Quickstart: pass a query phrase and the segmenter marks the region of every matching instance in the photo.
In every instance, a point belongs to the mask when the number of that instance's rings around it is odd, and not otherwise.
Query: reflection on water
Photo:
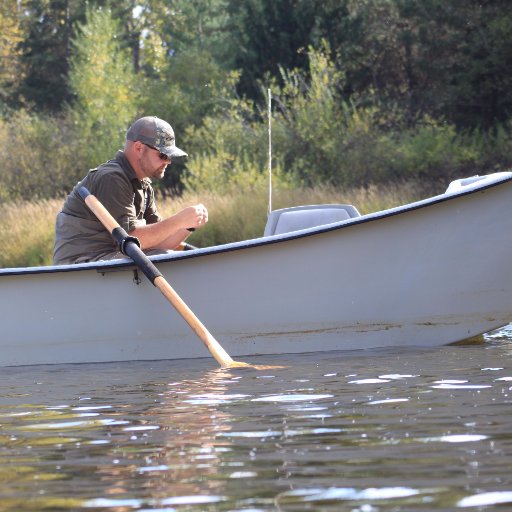
[[[285,369],[259,371],[252,369],[218,370],[214,360],[9,368],[0,370],[0,511],[79,510],[142,511],[198,511],[337,510],[358,512],[471,509],[500,510],[512,505],[512,484],[509,466],[512,453],[511,404],[512,380],[512,329],[505,329],[487,336],[486,343],[430,349],[396,349],[254,358],[254,363],[285,364]]]

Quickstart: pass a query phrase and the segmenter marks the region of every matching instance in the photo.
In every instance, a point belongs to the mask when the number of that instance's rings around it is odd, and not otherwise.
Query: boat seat
[[[267,222],[264,232],[264,236],[268,236],[281,234],[338,222],[361,216],[353,205],[333,204],[327,204],[325,205],[311,205],[291,207],[272,211],[269,216]]]

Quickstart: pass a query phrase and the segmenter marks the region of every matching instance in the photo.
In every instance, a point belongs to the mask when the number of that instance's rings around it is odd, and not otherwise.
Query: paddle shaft
[[[205,345],[213,356],[222,367],[232,366],[237,364],[229,355],[181,298],[140,248],[135,240],[130,238],[99,200],[84,187],[80,187],[79,192],[89,208],[103,225],[115,239],[119,239],[120,234],[126,241],[124,252],[133,259],[136,264],[161,292],[168,301],[190,326]]]

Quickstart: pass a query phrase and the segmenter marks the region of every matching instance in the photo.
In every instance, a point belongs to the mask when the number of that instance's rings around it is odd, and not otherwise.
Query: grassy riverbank
[[[243,191],[224,194],[204,193],[200,195],[188,193],[178,199],[160,200],[160,211],[163,216],[167,216],[187,205],[202,202],[208,207],[210,220],[207,226],[193,234],[188,241],[194,245],[201,247],[259,237],[263,232],[266,220],[268,204],[268,191],[262,189],[258,191]],[[52,264],[52,257],[55,217],[62,204],[62,200],[42,200],[44,201],[5,203],[0,205],[0,238],[2,242],[2,250],[0,254],[0,268],[48,265]],[[380,210],[426,197],[427,193],[414,184],[409,183],[400,186],[372,187],[365,189],[340,190],[329,188],[274,190],[272,209],[305,204],[334,203],[346,203],[355,205],[362,214]]]

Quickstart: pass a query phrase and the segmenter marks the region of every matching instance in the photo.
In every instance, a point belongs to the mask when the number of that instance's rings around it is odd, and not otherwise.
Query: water
[[[0,369],[0,511],[9,511],[223,511],[351,511],[355,512],[457,510],[504,510],[512,508],[511,456],[512,452],[512,327],[488,336],[485,343],[429,349],[396,349],[253,358],[250,362],[286,365],[284,369],[258,371],[253,369],[220,370],[212,358],[195,361],[44,366]]]

